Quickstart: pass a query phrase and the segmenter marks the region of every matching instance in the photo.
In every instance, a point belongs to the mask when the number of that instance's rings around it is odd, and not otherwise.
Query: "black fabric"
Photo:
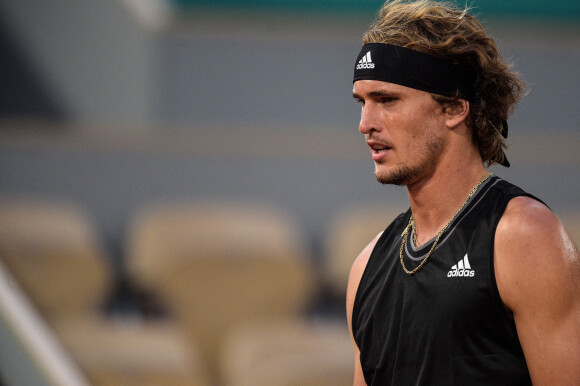
[[[468,68],[451,64],[434,56],[404,47],[380,43],[368,43],[363,46],[356,60],[354,72],[353,82],[364,79],[377,80],[393,83],[432,93],[451,97],[456,96],[458,92],[462,98],[473,101],[474,97],[473,85],[475,77],[472,71]]]
[[[501,134],[506,140],[508,136],[508,124],[506,120],[503,120],[502,123],[502,127]]]
[[[501,134],[503,138],[507,139],[508,135],[508,124],[506,120],[504,120],[500,123],[502,124]],[[503,161],[499,164],[505,167],[510,167],[511,165],[507,158],[508,157],[504,154],[506,153],[502,151],[503,155]]]
[[[361,352],[360,359],[367,385],[496,385],[530,385],[531,381],[513,320],[503,306],[495,281],[493,258],[495,230],[509,200],[516,196],[529,195],[517,187],[493,175],[480,189],[454,221],[423,268],[411,276],[404,273],[400,263],[399,252],[402,240],[402,233],[410,220],[410,210],[398,217],[382,234],[373,251],[361,280],[355,300],[352,319],[353,336]],[[431,247],[432,241],[417,249],[413,247],[409,235],[405,249],[405,264],[409,270],[415,268]]]

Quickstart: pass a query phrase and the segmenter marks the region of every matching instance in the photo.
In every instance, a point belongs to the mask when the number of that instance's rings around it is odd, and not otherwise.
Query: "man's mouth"
[[[372,158],[375,161],[380,161],[392,148],[393,147],[389,145],[384,143],[372,141],[367,141],[367,144],[371,150]]]
[[[373,152],[377,153],[386,151],[391,149],[393,148],[389,145],[376,142],[367,142],[368,145],[372,152]]]

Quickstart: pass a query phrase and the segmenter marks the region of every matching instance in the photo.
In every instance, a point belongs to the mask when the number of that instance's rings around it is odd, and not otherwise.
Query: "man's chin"
[[[416,173],[415,173],[405,165],[390,171],[381,170],[377,167],[375,170],[375,176],[378,182],[382,184],[389,185],[405,186],[409,184],[413,179]]]
[[[403,180],[395,179],[386,177],[376,176],[377,181],[382,184],[385,185],[389,185],[404,186],[408,184]]]

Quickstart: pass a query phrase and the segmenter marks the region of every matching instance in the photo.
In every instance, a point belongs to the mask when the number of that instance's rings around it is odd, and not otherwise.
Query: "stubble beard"
[[[405,164],[401,164],[394,170],[388,173],[379,173],[378,168],[375,169],[375,176],[378,182],[385,185],[390,185],[405,186],[415,181],[420,174],[419,168],[412,168]]]
[[[379,183],[387,185],[407,186],[412,184],[418,180],[428,169],[432,168],[438,163],[441,153],[445,146],[445,139],[433,135],[429,137],[423,149],[416,157],[422,159],[417,165],[412,166],[404,162],[396,165],[392,171],[381,173],[380,174],[379,165],[375,165],[375,177]]]

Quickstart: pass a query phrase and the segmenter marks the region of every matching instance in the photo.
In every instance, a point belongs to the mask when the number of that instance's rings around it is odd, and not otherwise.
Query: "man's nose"
[[[361,108],[361,116],[359,124],[359,132],[365,135],[377,130],[377,124],[376,119],[377,117],[372,105],[368,104]]]

